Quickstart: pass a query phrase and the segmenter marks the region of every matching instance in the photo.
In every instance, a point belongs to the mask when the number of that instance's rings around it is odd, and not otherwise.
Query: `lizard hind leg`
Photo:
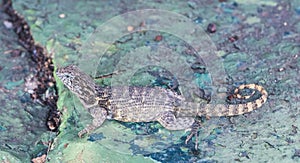
[[[200,126],[198,122],[196,122],[194,118],[190,117],[177,117],[171,112],[166,112],[159,116],[159,118],[157,120],[163,127],[169,130],[178,130],[191,129],[190,135],[187,137],[185,143],[187,144],[188,140],[189,141],[194,135],[196,139],[195,146],[196,151],[198,148],[198,130]]]
[[[182,130],[190,128],[194,122],[194,118],[190,117],[177,117],[171,112],[163,112],[165,113],[161,114],[157,120],[163,127],[169,130]]]
[[[107,117],[107,113],[106,109],[98,106],[94,106],[94,107],[89,108],[89,111],[91,115],[93,118],[93,120],[91,124],[87,125],[84,129],[79,132],[78,131],[78,136],[81,138],[84,134],[89,133],[101,126],[106,119]]]
[[[200,129],[201,125],[200,121],[196,120],[194,120],[196,121],[192,124],[191,129],[189,137],[188,135],[185,141],[185,144],[187,144],[189,140],[191,140],[194,135],[195,137],[195,150],[199,149],[198,148],[198,130]]]

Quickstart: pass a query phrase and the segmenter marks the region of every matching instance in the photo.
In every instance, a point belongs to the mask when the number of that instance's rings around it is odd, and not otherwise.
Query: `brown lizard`
[[[233,97],[238,98],[250,98],[246,96],[239,95],[239,91],[246,88],[260,92],[260,97],[253,101],[242,104],[201,104],[186,102],[183,96],[177,94],[174,91],[157,87],[145,87],[131,86],[127,87],[123,86],[107,87],[103,87],[97,86],[92,78],[88,75],[82,72],[79,68],[74,65],[70,65],[66,67],[57,69],[56,73],[58,77],[70,91],[74,93],[79,98],[83,105],[90,113],[93,118],[93,122],[78,133],[79,137],[83,137],[83,134],[89,133],[102,125],[106,119],[112,119],[125,122],[148,122],[157,121],[164,127],[169,130],[182,130],[192,128],[196,125],[195,116],[203,116],[214,117],[239,115],[250,112],[262,106],[267,100],[268,95],[266,91],[262,86],[254,84],[248,84],[242,85],[235,89]],[[197,131],[192,130],[191,135],[187,137],[186,143],[194,134],[197,139]],[[196,142],[196,149],[197,147],[197,140]]]

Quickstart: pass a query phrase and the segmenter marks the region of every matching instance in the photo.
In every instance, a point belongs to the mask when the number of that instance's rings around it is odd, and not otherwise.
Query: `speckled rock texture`
[[[135,10],[148,9],[159,9],[181,14],[204,31],[211,40],[215,46],[217,55],[223,63],[226,81],[222,87],[216,91],[230,94],[230,90],[243,83],[256,83],[264,86],[269,95],[267,103],[257,111],[244,115],[232,117],[211,118],[201,117],[202,127],[199,133],[199,150],[193,150],[194,142],[184,143],[188,133],[184,131],[167,131],[157,123],[122,123],[115,121],[106,121],[103,126],[88,136],[81,139],[76,135],[91,119],[80,103],[78,99],[73,95],[58,81],[59,95],[58,107],[63,114],[60,130],[52,145],[47,157],[48,162],[178,162],[300,162],[300,138],[299,134],[300,120],[300,88],[299,68],[300,62],[300,1],[296,0],[285,1],[273,0],[258,1],[254,0],[245,1],[241,0],[232,1],[226,0],[212,1],[208,0],[200,1],[113,1],[109,2],[101,1],[33,1],[25,0],[23,1],[14,1],[14,8],[22,14],[31,26],[32,33],[36,41],[45,46],[48,51],[54,53],[54,60],[57,67],[73,63],[78,64],[79,58],[88,54],[82,54],[81,48],[88,43],[94,30],[116,16]],[[45,125],[46,111],[47,107],[33,103],[24,91],[24,79],[27,75],[28,65],[26,61],[26,54],[18,44],[13,32],[8,29],[9,24],[5,23],[5,14],[1,13],[2,23],[1,29],[0,60],[0,101],[2,105],[0,109],[0,162],[23,162],[42,155],[48,151],[45,145],[54,134],[47,130]],[[190,50],[183,40],[170,33],[155,31],[144,31],[144,33],[133,33],[120,38],[114,44],[109,46],[96,72],[95,76],[101,76],[114,72],[114,67],[121,57],[140,47],[149,47],[153,51],[161,45],[165,45],[180,53],[186,52],[181,56],[189,63],[194,63]],[[181,87],[169,72],[154,66],[141,69],[135,73],[130,82],[136,85],[160,86],[180,92]],[[201,102],[206,101],[210,93],[215,90],[210,87],[211,79],[209,69],[203,61],[199,61],[193,68],[193,81],[203,91],[190,98],[194,98]],[[112,82],[108,77],[96,80],[99,85],[108,85]],[[134,25],[123,27],[128,31],[134,30]],[[221,96],[223,101],[225,104],[226,96]]]

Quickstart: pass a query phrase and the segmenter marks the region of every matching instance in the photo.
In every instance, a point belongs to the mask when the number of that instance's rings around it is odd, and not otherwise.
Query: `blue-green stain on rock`
[[[18,86],[24,83],[24,80],[23,79],[18,81],[13,82],[9,82],[4,85],[5,88],[10,90],[13,89],[13,88]]]
[[[200,154],[195,156],[191,150],[194,146],[194,142],[190,141],[187,145],[183,144],[186,137],[181,138],[177,137],[181,143],[176,142],[158,141],[154,143],[169,148],[158,152],[154,151],[147,156],[159,162],[248,162],[247,153],[253,162],[269,162],[273,159],[279,162],[297,162],[300,158],[299,142],[292,140],[299,140],[299,134],[291,135],[292,125],[298,127],[299,117],[296,113],[300,110],[298,101],[299,95],[299,81],[295,80],[299,69],[299,55],[297,48],[293,51],[292,46],[287,46],[278,53],[279,45],[297,43],[297,37],[299,26],[297,18],[300,14],[299,0],[292,0],[288,2],[273,0],[260,1],[256,0],[245,1],[241,0],[234,0],[237,2],[216,2],[208,4],[202,3],[189,3],[182,1],[175,1],[171,4],[159,2],[159,8],[183,13],[204,29],[207,23],[213,22],[218,25],[218,32],[209,35],[220,51],[225,53],[224,64],[229,77],[233,79],[233,83],[246,83],[261,82],[272,95],[272,98],[268,99],[268,105],[246,116],[238,116],[231,118],[237,123],[231,124],[225,120],[220,119],[225,124],[216,123],[220,120],[215,117],[205,122],[203,129],[200,133],[199,146]],[[37,20],[31,28],[36,40],[43,45],[52,37],[59,46],[55,50],[55,61],[59,63],[66,62],[71,63],[79,56],[70,54],[74,52],[70,47],[61,45],[81,45],[91,31],[99,25],[123,10],[118,3],[101,3],[97,1],[78,2],[67,5],[68,0],[58,4],[45,2],[35,3],[24,1],[15,1],[15,7],[32,23]],[[128,160],[126,155],[118,154],[118,151],[110,150],[97,146],[98,142],[91,143],[85,139],[77,139],[77,132],[84,127],[78,119],[82,113],[72,115],[73,119],[67,119],[72,109],[79,106],[71,107],[65,103],[71,103],[74,99],[67,97],[61,109],[67,108],[70,112],[63,112],[66,117],[63,121],[62,131],[58,138],[60,143],[48,156],[52,162],[85,162],[93,162],[91,155],[110,159],[105,162],[134,162],[131,154]],[[145,133],[156,135],[158,127],[151,125],[128,123],[128,127],[133,136]],[[119,44],[111,54],[118,53],[125,54],[133,48],[138,48],[139,44],[147,42],[148,46],[154,47],[153,43],[144,39],[129,43],[122,43],[123,49],[119,51]],[[198,87],[205,89],[209,86],[213,80],[209,78],[208,71],[193,78]],[[130,11],[158,5],[155,1],[149,1],[136,4],[126,0],[125,5]],[[241,131],[254,131],[259,136],[254,140],[248,140]],[[264,147],[264,143],[259,143],[262,139],[277,144],[278,150]],[[109,70],[113,68],[111,59],[113,55],[106,58],[103,70]],[[142,153],[143,148],[136,144],[132,143],[131,150],[137,153]],[[231,43],[226,40],[232,35],[238,35],[240,38],[238,42]],[[5,134],[10,127],[6,124],[0,124],[0,133]],[[7,89],[15,89],[21,85],[12,86],[6,81],[1,84]],[[244,55],[233,55],[237,52],[233,44],[241,48]],[[47,12],[49,23],[41,24],[43,17]],[[64,20],[57,16],[62,12],[68,16]],[[25,105],[28,97],[18,96]],[[23,114],[8,114],[15,119],[19,115],[24,118]],[[229,126],[235,128],[229,132],[223,129]],[[262,20],[253,24],[249,24],[249,20]],[[16,143],[21,144],[34,138],[30,138]],[[39,149],[32,153],[40,157]],[[288,35],[286,39],[280,39],[282,34]],[[96,135],[93,139],[101,139],[101,135]],[[70,143],[69,147],[65,148],[63,143]],[[276,128],[276,135],[269,134]],[[286,68],[280,72],[276,71],[281,67]],[[165,40],[172,41],[169,37],[164,36]],[[2,113],[6,113],[7,109],[3,107]],[[241,141],[245,142],[245,146],[241,146]],[[43,150],[43,145],[36,148]],[[70,158],[74,153],[79,155]],[[289,22],[283,27],[284,21]],[[68,52],[68,58],[63,56]],[[27,118],[31,121],[37,118]],[[1,48],[7,44],[0,44]],[[228,86],[235,86],[229,82]],[[289,136],[291,140],[284,140]],[[76,38],[79,32],[81,37]],[[21,135],[18,132],[12,135]],[[146,160],[138,159],[135,162]],[[26,159],[22,156],[22,162]],[[212,124],[222,127],[218,128]],[[60,94],[60,98],[65,97]],[[21,147],[15,145],[17,149]],[[112,138],[108,137],[101,140]],[[4,75],[0,77],[8,77]]]
[[[101,133],[93,133],[92,135],[91,133],[88,139],[88,141],[95,142],[93,141],[101,140],[105,138],[107,138]]]
[[[188,162],[191,158],[191,156],[181,150],[179,146],[176,146],[174,145],[166,149],[162,152],[152,153],[144,156],[148,157],[152,157],[151,158],[160,162]]]
[[[218,134],[217,135],[222,133],[222,132],[221,128],[215,128],[212,133],[214,134]]]
[[[210,74],[204,73],[205,74],[196,73],[194,74],[195,80],[195,84],[199,87],[203,89],[208,87],[210,86],[212,82],[211,83],[211,79],[209,75]]]
[[[0,132],[5,131],[7,130],[4,126],[0,126]]]

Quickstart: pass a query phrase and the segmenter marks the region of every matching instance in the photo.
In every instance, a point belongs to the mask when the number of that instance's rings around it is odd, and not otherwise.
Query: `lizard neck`
[[[111,96],[111,87],[107,86],[104,86],[104,87],[96,85],[95,88],[96,94],[98,98],[99,101],[107,101]]]

